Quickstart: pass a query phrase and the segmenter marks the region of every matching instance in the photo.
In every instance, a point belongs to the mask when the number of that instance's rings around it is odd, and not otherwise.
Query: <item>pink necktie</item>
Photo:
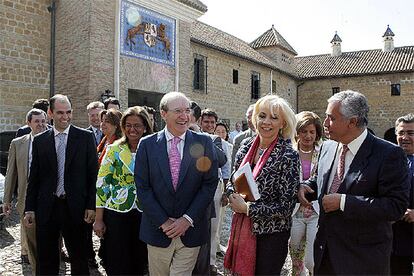
[[[349,149],[346,144],[342,146],[342,151],[340,157],[338,167],[334,176],[334,178],[332,184],[330,188],[329,193],[335,193],[338,191],[339,187],[342,182],[344,176],[345,164],[345,158],[346,154]]]
[[[169,161],[171,174],[172,178],[172,182],[174,189],[175,191],[178,183],[180,167],[181,160],[180,153],[177,146],[181,139],[178,137],[174,137],[171,141],[171,145],[169,155]]]

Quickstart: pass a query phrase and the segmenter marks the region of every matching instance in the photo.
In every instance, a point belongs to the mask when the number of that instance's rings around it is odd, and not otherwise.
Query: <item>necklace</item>
[[[259,149],[259,156],[262,156],[264,152],[267,148],[265,148],[263,149],[259,147],[258,151]]]
[[[309,151],[305,151],[300,148],[299,149],[302,153],[307,154],[312,153],[314,149],[312,149]]]

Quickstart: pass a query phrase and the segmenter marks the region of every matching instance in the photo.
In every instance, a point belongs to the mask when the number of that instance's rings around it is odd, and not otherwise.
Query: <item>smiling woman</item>
[[[287,253],[288,241],[290,234],[292,212],[296,202],[296,196],[299,185],[299,157],[296,151],[292,148],[291,144],[295,131],[295,115],[285,100],[275,95],[268,95],[258,100],[254,107],[252,121],[256,129],[257,135],[249,140],[237,153],[234,166],[235,170],[247,163],[251,165],[253,175],[261,197],[253,202],[248,202],[239,194],[233,192],[229,197],[231,207],[235,213],[233,217],[230,240],[224,263],[225,268],[234,274],[257,275],[280,275]],[[228,189],[231,194],[233,187],[229,184]]]
[[[135,157],[137,146],[142,137],[152,133],[152,128],[147,111],[142,107],[135,106],[127,109],[123,114],[120,123],[123,135],[122,138],[109,145],[105,154],[98,174],[96,198],[96,219],[94,225],[95,233],[104,240],[104,253],[106,269],[108,275],[143,275],[147,267],[147,256],[146,245],[138,239],[141,220],[142,209],[136,195],[136,187],[134,179]]]

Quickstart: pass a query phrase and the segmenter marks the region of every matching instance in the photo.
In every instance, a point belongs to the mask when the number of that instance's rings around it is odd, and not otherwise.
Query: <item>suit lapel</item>
[[[22,163],[23,172],[26,177],[28,174],[28,166],[29,154],[29,150],[30,134],[26,135],[25,135],[20,142],[20,145],[18,149],[18,156],[19,160],[22,160],[21,165]]]
[[[180,165],[180,169],[179,178],[177,186],[177,190],[179,189],[183,181],[188,169],[191,162],[190,148],[193,143],[194,137],[193,139],[193,135],[191,131],[187,131],[185,139],[185,143],[183,153],[183,157]]]
[[[70,126],[67,142],[66,149],[65,167],[65,171],[68,169],[71,162],[76,152],[76,148],[78,143],[78,134],[76,129],[72,126]]]
[[[165,135],[165,130],[161,130],[163,131],[158,132],[157,137],[156,146],[154,150],[154,154],[157,156],[158,166],[159,164],[161,174],[163,177],[167,187],[170,191],[170,192],[174,193],[174,189],[173,189],[171,173],[170,169],[168,156],[167,149],[167,141]]]
[[[57,173],[57,157],[55,144],[55,140],[53,128],[52,128],[50,129],[49,129],[47,134],[46,143],[45,147],[47,148],[46,152],[49,159],[49,161],[52,167],[51,168],[52,171]]]
[[[364,141],[361,145],[349,168],[347,173],[344,178],[343,182],[338,190],[339,193],[348,191],[356,181],[363,169],[367,166],[368,162],[368,157],[371,153],[373,141],[373,137],[369,132]]]

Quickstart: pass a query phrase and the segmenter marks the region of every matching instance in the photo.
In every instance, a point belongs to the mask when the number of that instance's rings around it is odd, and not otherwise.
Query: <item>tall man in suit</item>
[[[101,141],[103,137],[102,131],[100,130],[100,126],[101,122],[99,114],[104,108],[104,104],[98,101],[94,101],[96,102],[92,102],[87,105],[87,110],[89,125],[88,129],[87,127],[86,129],[93,132],[95,139],[95,143],[97,147]]]
[[[407,208],[408,198],[408,189],[406,157],[402,149],[367,132],[368,116],[369,107],[365,96],[360,93],[352,91],[344,91],[334,95],[329,99],[324,122],[325,135],[332,141],[327,141],[323,144],[318,165],[317,179],[313,179],[300,186],[299,199],[303,205],[311,205],[306,199],[304,194],[318,191],[320,208],[319,226],[314,245],[315,275],[354,275],[358,274],[373,275],[389,274],[389,268],[392,243],[392,222],[401,218]]]
[[[89,274],[85,245],[86,241],[85,221],[92,224],[95,214],[95,201],[96,191],[95,186],[97,175],[97,157],[94,139],[91,132],[71,125],[72,113],[71,104],[67,96],[57,94],[50,99],[50,107],[48,111],[49,116],[54,119],[54,127],[35,137],[33,142],[32,159],[26,198],[25,215],[25,224],[31,226],[36,225],[37,258],[37,274],[46,275],[57,275],[59,271],[59,238],[61,232],[70,257],[72,274]]]
[[[218,162],[211,138],[203,134],[196,133],[188,130],[188,126],[190,119],[190,102],[184,94],[177,92],[169,92],[161,99],[160,106],[161,115],[167,124],[165,129],[153,135],[141,139],[136,156],[135,176],[138,197],[143,209],[140,233],[140,239],[148,244],[148,254],[150,275],[190,275],[194,267],[200,247],[209,240],[208,227],[207,208],[213,198],[218,180]]]
[[[11,202],[16,185],[18,188],[18,195],[16,208],[21,218],[20,220],[21,236],[21,251],[22,261],[25,262],[27,257],[31,265],[33,271],[36,271],[36,245],[35,230],[32,228],[28,228],[24,225],[23,221],[25,205],[25,200],[29,170],[32,160],[32,144],[34,136],[46,130],[47,123],[46,114],[43,110],[37,109],[31,109],[26,116],[26,121],[31,130],[31,133],[22,136],[13,140],[10,145],[8,160],[8,164],[5,181],[5,188],[3,210],[4,214],[8,217],[12,209]]]
[[[391,275],[412,275],[413,271],[414,253],[414,114],[408,114],[397,119],[395,125],[395,131],[398,145],[403,149],[407,156],[407,161],[409,169],[409,205],[403,217],[393,224],[393,248],[391,256]]]

